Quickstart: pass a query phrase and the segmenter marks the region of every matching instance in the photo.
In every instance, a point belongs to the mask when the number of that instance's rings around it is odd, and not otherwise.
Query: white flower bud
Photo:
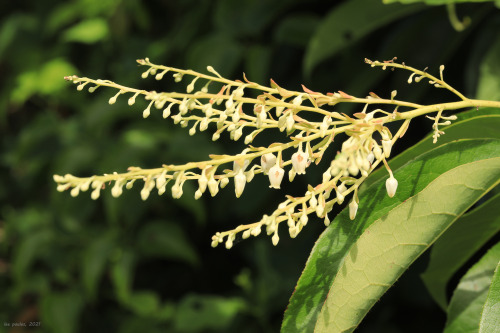
[[[296,173],[294,169],[292,167],[289,171],[288,175],[289,177],[289,182],[292,182],[294,179],[296,175]]]
[[[284,115],[283,115],[279,117],[278,122],[278,127],[281,132],[283,132],[285,129],[287,125],[287,119],[289,118]]]
[[[229,182],[229,179],[226,177],[222,178],[220,180],[220,187],[222,188],[226,187]]]
[[[300,105],[302,102],[302,94],[300,94],[294,98],[292,102],[292,104],[296,105]]]
[[[308,221],[308,217],[306,213],[305,212],[301,215],[300,219],[300,223],[304,226],[307,225]]]
[[[314,194],[312,194],[310,201],[309,199],[309,204],[311,208],[316,208],[317,204],[317,200]]]
[[[178,199],[182,196],[183,192],[182,187],[182,183],[177,183],[177,182],[172,186],[171,190],[172,192],[172,196],[174,199]],[[145,200],[144,198],[143,200]],[[141,194],[142,196],[142,193]]]
[[[196,190],[194,197],[196,201],[197,200],[202,196],[202,192],[200,190],[201,189]]]
[[[382,151],[379,145],[375,143],[374,145],[373,152],[374,156],[376,160],[381,160],[382,158]]]
[[[280,106],[282,107],[276,107],[276,116],[279,117],[280,117],[285,108],[286,107]]]
[[[243,126],[240,126],[239,128],[234,131],[234,141],[236,141],[240,139],[242,135],[242,132]]]
[[[269,174],[270,188],[280,189],[280,185],[282,181],[284,174],[284,170],[277,164],[276,164],[269,170]]]
[[[219,139],[220,138],[220,134],[219,132],[215,132],[212,136],[212,141],[215,141]]]
[[[251,235],[251,231],[252,230],[249,229],[245,230],[242,234],[242,238],[244,239],[248,239]]]
[[[199,127],[200,131],[205,131],[208,127],[209,122],[208,118],[203,118],[200,123]]]
[[[328,130],[329,126],[331,123],[332,122],[331,117],[327,116],[325,116],[320,126],[320,136],[323,137],[326,135],[326,131]]]
[[[353,198],[350,204],[349,205],[349,215],[351,220],[353,220],[355,219],[358,208],[358,204],[354,198]]]
[[[392,141],[390,140],[382,140],[382,144],[385,157],[388,158],[390,156],[392,145]]]
[[[398,186],[398,181],[391,175],[386,181],[386,189],[389,197],[393,198],[395,194]]]
[[[206,176],[204,170],[201,175],[198,179],[198,183],[200,192],[203,193],[204,193],[207,187],[208,181],[207,177]]]
[[[244,140],[244,143],[248,145],[249,144],[253,141],[253,137],[252,133],[251,133],[247,135]]]
[[[261,232],[261,226],[258,226],[251,229],[251,235],[255,237],[259,235]]]
[[[337,197],[337,201],[339,205],[343,203],[344,199],[344,195],[342,194],[347,190],[343,182],[342,184],[337,187],[336,195]]]
[[[295,120],[293,118],[293,114],[291,113],[286,119],[286,129],[289,133],[293,128],[293,124],[294,126]]]
[[[276,161],[276,157],[275,155],[271,153],[268,153],[261,156],[261,166],[264,174],[266,175],[268,174],[270,169],[275,165]]]
[[[353,159],[350,159],[348,166],[348,172],[353,176],[357,176],[359,172],[359,169],[356,163]]]
[[[255,173],[254,174],[254,170],[253,168],[247,172],[246,175],[246,182],[251,182],[253,180]]]
[[[374,161],[374,159],[375,157],[373,152],[370,152],[367,156],[366,160],[370,163],[370,166]]]
[[[244,189],[246,182],[246,177],[241,168],[238,173],[234,178],[235,186],[235,193],[237,198],[239,198],[241,195]]]
[[[190,128],[189,132],[188,132],[190,136],[192,136],[196,134],[196,125],[194,126],[191,128]]]
[[[212,196],[212,197],[216,195],[217,194],[219,189],[218,188],[218,183],[213,176],[208,180],[207,186],[208,185],[209,190]]]
[[[70,192],[70,195],[73,197],[79,196],[78,195],[80,191],[80,187],[78,186],[74,187]]]
[[[305,174],[305,170],[307,166],[308,158],[308,154],[303,152],[299,147],[299,151],[293,154],[291,159],[293,168],[295,170],[296,174]]]
[[[91,193],[91,196],[92,200],[97,200],[99,198],[100,194],[100,188],[98,188],[94,189]]]
[[[327,214],[326,213],[324,221],[324,224],[327,228],[330,224],[330,220]]]
[[[275,247],[277,245],[279,241],[279,237],[277,232],[275,232],[272,238],[272,243]]]
[[[322,204],[320,202],[318,205],[317,203],[316,209],[316,213],[318,217],[321,217],[322,216],[324,212],[324,208]]]
[[[119,180],[117,180],[111,191],[112,196],[116,198],[120,196],[121,195],[123,191],[122,186],[123,186],[123,182]]]

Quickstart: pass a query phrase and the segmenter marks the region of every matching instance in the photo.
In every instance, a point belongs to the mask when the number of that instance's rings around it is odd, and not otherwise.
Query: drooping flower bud
[[[198,180],[199,189],[201,193],[204,193],[207,187],[208,181],[208,180],[206,176],[205,171],[202,171],[202,173]]]
[[[280,185],[282,181],[284,174],[284,170],[277,164],[276,164],[269,170],[269,174],[270,188],[280,189]]]
[[[374,158],[377,160],[380,160],[382,157],[382,151],[379,145],[375,143],[373,149]]]
[[[235,177],[234,176],[235,188],[235,193],[237,198],[239,198],[241,195],[244,189],[246,182],[246,177],[242,169],[241,168]]]
[[[213,197],[217,194],[219,190],[218,185],[218,183],[213,176],[211,176],[207,183],[211,196]]]
[[[351,220],[353,220],[355,219],[358,208],[358,204],[354,198],[353,199],[349,205],[349,215]]]
[[[275,232],[272,238],[272,243],[275,247],[277,245],[279,241],[279,237],[277,232]]]
[[[388,158],[390,156],[392,145],[392,141],[390,140],[382,140],[382,144],[385,157]]]
[[[398,181],[394,178],[392,174],[391,173],[390,179],[389,177],[386,181],[386,188],[388,195],[388,196],[392,198],[395,194],[398,186]]]
[[[347,190],[343,182],[342,184],[337,187],[336,195],[337,197],[337,201],[339,205],[343,203],[344,199],[344,197],[343,193]]]

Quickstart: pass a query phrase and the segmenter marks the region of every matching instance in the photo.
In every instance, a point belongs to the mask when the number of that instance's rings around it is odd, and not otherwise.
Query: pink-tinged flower
[[[387,179],[386,184],[386,188],[388,195],[388,196],[392,198],[395,194],[398,186],[398,182],[391,174],[390,178]]]
[[[303,150],[299,149],[299,151],[293,154],[291,159],[292,163],[292,165],[297,174],[305,174],[305,170],[307,166],[308,158],[308,154],[301,151]]]
[[[269,171],[269,175],[270,187],[273,188],[280,189],[280,185],[282,181],[284,174],[284,170],[277,164],[275,164]]]

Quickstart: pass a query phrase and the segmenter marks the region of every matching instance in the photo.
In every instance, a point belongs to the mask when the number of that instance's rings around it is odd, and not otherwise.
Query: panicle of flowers
[[[214,141],[226,132],[233,141],[243,140],[246,147],[238,155],[210,155],[208,160],[177,165],[165,164],[158,168],[148,169],[130,166],[126,172],[80,177],[70,175],[54,176],[58,191],[69,191],[72,197],[91,190],[91,199],[99,198],[103,189],[110,187],[113,198],[121,196],[124,188],[130,190],[139,180],[141,200],[149,198],[152,192],[162,195],[167,192],[167,185],[171,184],[171,194],[174,199],[182,197],[185,182],[194,182],[197,188],[194,198],[199,199],[204,195],[215,196],[233,180],[235,197],[241,197],[254,176],[261,173],[268,178],[270,189],[280,189],[282,184],[306,173],[312,165],[326,158],[329,164],[317,186],[309,185],[304,195],[300,197],[289,196],[269,215],[264,215],[260,221],[238,227],[232,230],[216,233],[212,238],[212,247],[224,242],[226,249],[232,247],[236,237],[246,238],[258,236],[264,230],[276,246],[279,242],[279,225],[284,221],[290,237],[295,238],[309,222],[311,215],[316,215],[327,227],[330,223],[329,215],[335,204],[341,205],[352,192],[349,205],[349,217],[354,220],[361,205],[357,193],[360,185],[380,163],[384,164],[390,176],[386,182],[388,197],[394,197],[398,184],[387,162],[394,144],[407,130],[410,120],[420,115],[436,112],[433,128],[435,141],[443,132],[437,127],[448,125],[456,116],[442,116],[443,111],[450,108],[449,103],[429,106],[397,100],[395,89],[387,99],[372,93],[362,99],[341,91],[323,94],[302,86],[302,91],[288,91],[271,79],[269,87],[250,81],[243,75],[243,81],[225,79],[211,66],[206,67],[209,74],[152,64],[147,58],[136,61],[146,68],[141,78],[153,77],[159,81],[170,75],[176,83],[187,82],[185,91],[163,92],[149,91],[123,86],[111,81],[72,76],[65,78],[76,84],[79,91],[87,88],[91,93],[101,86],[117,89],[108,102],[113,105],[122,96],[128,95],[127,104],[133,106],[139,96],[146,101],[146,108],[141,112],[144,118],[151,117],[158,110],[162,117],[189,129],[189,134],[210,130]],[[440,78],[407,66],[390,61],[381,62],[364,60],[373,67],[400,68],[412,71],[409,83],[426,79],[437,88],[445,88],[466,99],[443,80],[443,65],[440,69]],[[258,147],[250,145],[263,130],[273,130],[285,140]],[[349,115],[337,112],[332,109],[340,103],[356,103],[363,106],[362,111]],[[346,136],[339,151],[334,152],[327,149],[339,134]],[[404,121],[393,136],[386,123]],[[310,114],[320,115],[320,121],[308,120]]]

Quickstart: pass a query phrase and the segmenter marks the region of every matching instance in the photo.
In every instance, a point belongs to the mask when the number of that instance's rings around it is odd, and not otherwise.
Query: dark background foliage
[[[76,91],[62,76],[74,74],[111,80],[130,86],[159,90],[181,89],[170,80],[142,80],[135,59],[148,57],[155,63],[203,71],[210,64],[228,78],[240,78],[243,71],[251,80],[266,84],[270,77],[287,89],[300,89],[301,82],[311,89],[325,92],[341,90],[361,97],[372,91],[387,97],[396,88],[400,97],[421,103],[450,100],[453,96],[424,84],[408,86],[406,73],[386,72],[364,65],[364,58],[386,60],[395,57],[410,65],[436,72],[440,64],[446,64],[446,81],[473,98],[484,66],[499,53],[499,17],[493,4],[459,5],[458,16],[469,15],[473,23],[463,32],[453,30],[444,7],[386,5],[387,11],[396,14],[378,21],[372,15],[384,5],[372,0],[353,0],[334,5],[329,1],[280,0],[276,1],[172,1],[106,0],[44,1],[29,0],[0,2],[0,130],[2,135],[0,161],[0,331],[23,332],[278,332],[286,305],[316,238],[324,228],[322,221],[313,218],[306,229],[293,241],[282,231],[280,244],[275,248],[266,236],[239,243],[231,250],[209,247],[212,233],[256,220],[273,211],[285,194],[300,195],[308,183],[315,184],[320,180],[321,168],[316,168],[279,191],[268,189],[267,179],[257,176],[238,201],[230,185],[215,198],[193,199],[195,188],[186,183],[182,199],[153,195],[143,203],[136,188],[114,200],[107,190],[95,202],[85,193],[76,198],[56,191],[51,175],[69,173],[82,176],[124,170],[129,166],[156,167],[164,163],[180,163],[206,159],[209,153],[238,153],[244,144],[232,142],[225,136],[214,144],[208,132],[189,137],[186,129],[179,128],[156,113],[144,121],[141,116],[144,105],[127,106],[125,98],[110,106],[107,101],[115,92],[101,88],[92,95]],[[444,314],[431,300],[418,276],[426,266],[426,257],[420,259],[368,315],[358,332],[438,332],[444,325]],[[400,151],[422,137],[431,129],[429,120],[414,121],[404,144],[395,148]],[[4,323],[39,322],[40,327],[8,328]],[[272,133],[259,139],[256,145],[282,140]],[[352,106],[340,111],[353,112]]]

